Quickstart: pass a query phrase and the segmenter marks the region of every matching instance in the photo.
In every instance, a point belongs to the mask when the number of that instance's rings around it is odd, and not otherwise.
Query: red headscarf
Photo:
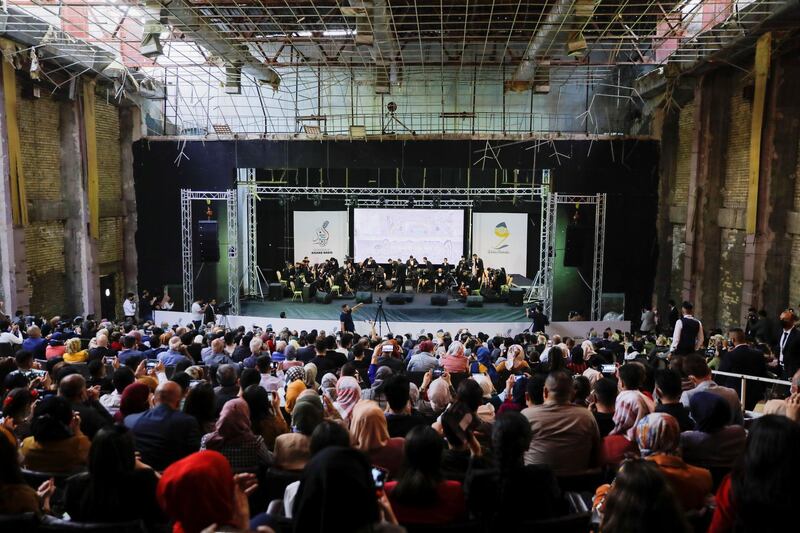
[[[210,525],[215,523],[219,526],[229,525],[234,516],[234,487],[233,472],[227,459],[217,451],[201,451],[192,454],[174,463],[165,470],[157,486],[157,499],[160,506],[170,518],[175,520],[173,533],[198,533]]]
[[[150,407],[148,401],[150,393],[150,389],[146,384],[139,382],[135,382],[124,388],[120,401],[120,407],[114,418],[118,422],[122,422],[125,416],[145,411]]]

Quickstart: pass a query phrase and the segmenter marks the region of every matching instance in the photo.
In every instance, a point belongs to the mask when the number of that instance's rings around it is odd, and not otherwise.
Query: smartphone
[[[157,366],[158,362],[157,360],[147,360],[146,364],[146,368],[149,369],[151,369]]]
[[[371,470],[373,478],[374,485],[377,492],[382,492],[387,478],[387,471],[381,468],[377,467],[373,467]]]
[[[204,380],[190,380],[189,384],[189,388],[193,388],[200,384],[204,382]]]
[[[616,366],[613,364],[603,364],[601,367],[601,372],[605,374],[614,374],[616,371]]]
[[[433,379],[436,379],[442,376],[444,372],[444,370],[440,369],[435,369],[432,371],[432,375]]]
[[[103,359],[104,364],[109,365],[113,364],[115,360],[115,357],[113,356],[104,356]]]

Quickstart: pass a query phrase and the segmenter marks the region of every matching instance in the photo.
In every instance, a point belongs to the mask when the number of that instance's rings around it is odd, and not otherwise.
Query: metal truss
[[[182,279],[184,306],[184,311],[189,312],[194,299],[194,277],[192,239],[192,215],[191,202],[196,200],[203,201],[226,201],[228,224],[228,245],[227,256],[229,260],[228,271],[228,301],[232,304],[231,313],[235,315],[238,311],[238,264],[236,260],[238,256],[238,246],[237,242],[238,230],[238,224],[236,219],[237,207],[236,190],[218,191],[195,191],[187,189],[181,189],[181,215]]]
[[[540,219],[539,268],[532,285],[528,289],[525,296],[525,303],[541,303],[542,311],[548,317],[552,317],[554,262],[555,221],[556,210],[554,195],[550,193],[549,171],[543,174],[543,184],[540,194],[541,206]]]
[[[191,191],[182,188],[181,193],[181,235],[182,257],[182,287],[183,293],[184,311],[188,312],[192,303],[194,291],[194,281],[192,247],[192,231],[191,208],[191,200],[190,195]]]
[[[597,194],[597,199],[595,215],[595,229],[592,292],[592,300],[591,307],[593,320],[602,320],[602,290],[603,284],[604,262],[605,231],[606,225],[606,193]]]
[[[542,186],[536,185],[525,187],[464,188],[402,188],[386,187],[382,188],[370,187],[321,187],[253,185],[249,182],[245,182],[246,186],[251,187],[253,194],[260,196],[278,196],[282,197],[295,196],[345,197],[351,200],[358,199],[361,203],[361,198],[374,196],[381,197],[414,197],[420,201],[430,198],[443,197],[482,198],[495,196],[524,198],[528,197],[532,200],[538,200],[542,190]]]
[[[396,199],[386,199],[384,200],[371,198],[369,199],[347,199],[343,202],[348,206],[366,208],[378,208],[382,207],[393,208],[442,208],[446,209],[453,208],[469,208],[473,207],[475,202],[472,200],[418,200]]]

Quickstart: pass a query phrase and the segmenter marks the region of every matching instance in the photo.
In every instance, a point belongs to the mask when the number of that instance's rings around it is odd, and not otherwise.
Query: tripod
[[[378,327],[378,333],[382,338],[382,327],[384,323],[387,328],[388,333],[391,334],[391,329],[385,314],[383,307],[383,303],[382,298],[379,298],[376,312],[374,322]]]
[[[396,116],[397,106],[394,102],[390,102],[386,105],[388,111],[385,116],[389,120],[382,120],[382,133],[385,134],[389,133],[393,135],[394,131],[388,132],[388,128],[395,124],[399,125],[404,130],[415,136],[416,132],[410,128]]]

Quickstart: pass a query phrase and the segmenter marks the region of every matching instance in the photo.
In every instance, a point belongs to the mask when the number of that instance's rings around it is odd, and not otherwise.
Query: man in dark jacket
[[[161,471],[174,462],[199,450],[201,437],[198,423],[195,418],[180,411],[179,409],[182,393],[180,386],[174,382],[168,381],[159,385],[155,394],[155,407],[142,413],[131,415],[125,418],[125,424],[134,433],[136,450],[141,454],[142,461],[156,470]]]
[[[719,371],[762,377],[767,377],[766,360],[763,353],[750,347],[746,342],[745,332],[739,328],[733,328],[729,330],[729,338],[734,347],[728,351],[722,359],[719,367]],[[746,390],[745,409],[752,410],[763,397],[764,391],[764,382],[748,380]],[[721,385],[726,386],[740,392],[741,401],[741,378],[721,376],[719,381]]]

